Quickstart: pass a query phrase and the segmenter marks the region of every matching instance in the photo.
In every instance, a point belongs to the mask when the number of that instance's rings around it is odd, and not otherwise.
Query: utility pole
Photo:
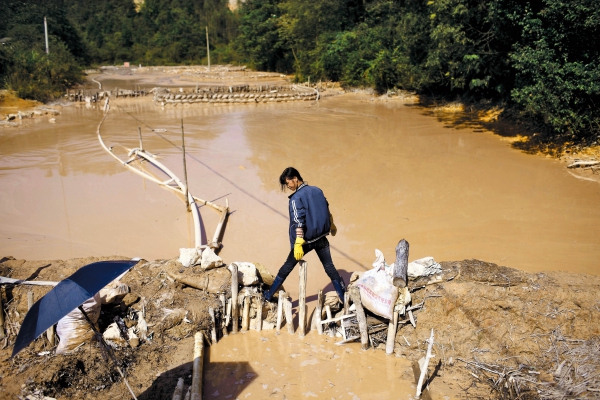
[[[208,65],[208,70],[210,73],[210,58],[209,41],[208,32],[208,28],[206,25],[206,39],[207,47]]]
[[[49,54],[48,34],[47,25],[46,16],[45,18],[44,16],[44,22],[45,36],[46,54]]]

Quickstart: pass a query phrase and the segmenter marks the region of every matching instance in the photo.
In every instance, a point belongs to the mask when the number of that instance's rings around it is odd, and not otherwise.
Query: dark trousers
[[[305,254],[309,253],[310,251],[315,250],[327,274],[332,281],[338,280],[342,280],[332,261],[329,242],[325,236],[320,239],[311,243],[306,243],[302,246]],[[284,280],[285,280],[295,267],[299,261],[295,259],[293,247],[292,248],[285,262],[278,272],[277,276]]]

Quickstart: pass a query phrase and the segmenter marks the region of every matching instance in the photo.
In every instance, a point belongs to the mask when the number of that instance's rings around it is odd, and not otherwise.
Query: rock
[[[54,118],[50,118],[49,121],[51,123],[55,123],[56,121],[56,119]]]
[[[236,262],[231,264],[237,265],[238,269],[238,281],[244,286],[251,286],[255,285],[259,283],[259,279],[256,266],[252,263],[246,262]]]
[[[140,298],[138,295],[131,293],[127,293],[124,297],[122,301],[122,302],[125,306],[130,307],[134,304],[138,302]]]
[[[192,265],[196,265],[201,258],[201,253],[199,249],[195,248],[180,248],[180,255],[178,260],[184,267],[188,267]]]
[[[224,264],[221,258],[215,254],[213,250],[207,247],[202,253],[201,260],[201,265],[200,263],[202,269],[207,270],[219,267]]]

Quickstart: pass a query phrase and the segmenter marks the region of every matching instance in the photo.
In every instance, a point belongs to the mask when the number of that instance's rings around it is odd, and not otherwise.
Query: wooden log
[[[211,334],[211,338],[212,344],[217,344],[216,322],[214,310],[212,307],[209,307],[209,313],[212,323]]]
[[[396,259],[393,268],[393,282],[394,286],[401,288],[406,287],[408,281],[408,277],[407,273],[408,269],[409,243],[404,239],[400,240],[395,249],[396,253]]]
[[[262,328],[262,317],[263,311],[262,296],[258,296],[255,298],[258,304],[256,322],[256,326],[255,324],[256,331],[260,332]]]
[[[286,320],[286,324],[288,328],[288,332],[291,334],[294,334],[294,327],[292,311],[292,303],[288,296],[285,296],[284,301],[284,307]]]
[[[359,327],[361,339],[361,349],[365,350],[369,348],[369,338],[368,336],[366,316],[364,310],[362,306],[359,288],[353,285],[350,290],[350,295],[355,306],[356,310],[357,319],[359,323]]]
[[[226,336],[228,335],[227,328],[228,322],[228,318],[226,317],[227,313],[227,301],[225,295],[225,293],[219,293],[219,298],[221,302],[222,308],[222,323],[221,321],[223,335]]]
[[[326,304],[325,309],[328,321],[329,320],[333,319],[333,318],[330,306]],[[329,326],[328,330],[328,334],[330,337],[334,337],[335,335],[335,333],[333,329]]]
[[[228,328],[231,318],[232,302],[233,301],[229,300],[227,302],[225,322],[225,327],[223,331],[224,333],[224,335],[228,335],[227,330],[228,332]]]
[[[238,311],[239,310],[238,303],[238,268],[236,264],[232,263],[229,268],[232,276],[231,287],[232,299],[231,297],[232,311],[232,334],[236,334],[238,331],[239,316]]]
[[[429,360],[434,357],[431,352],[434,341],[434,332],[432,328],[431,332],[427,352],[424,361],[422,365],[420,365],[421,371],[420,377],[417,385],[416,398],[420,398],[424,381],[427,371]]]
[[[177,384],[172,397],[172,400],[182,400],[183,392],[183,388],[184,382],[183,378],[179,378],[177,382]]]
[[[319,290],[318,294],[317,303],[315,311],[315,321],[318,334],[321,335],[323,334],[323,327],[321,323],[322,319],[322,310],[323,298],[323,294],[322,290]]]
[[[393,354],[396,334],[398,321],[398,312],[394,310],[393,317],[389,322],[387,337],[386,346],[386,354],[389,355]]]
[[[30,310],[34,303],[34,298],[32,290],[27,293],[28,306],[28,310]]]
[[[187,392],[184,398],[184,400],[190,400],[191,396],[191,387],[189,387]]]
[[[283,300],[285,293],[284,291],[280,290],[279,293],[278,301],[277,316],[276,335],[280,335],[280,328],[282,323],[283,315]]]
[[[306,332],[306,295],[307,273],[307,264],[304,260],[300,260],[299,275],[300,275],[299,284],[299,327],[298,332],[300,337],[304,337]]]
[[[193,363],[192,386],[191,387],[191,400],[202,400],[202,386],[203,364],[203,355],[204,351],[203,340],[203,336],[201,332],[197,332],[195,335],[194,356]]]

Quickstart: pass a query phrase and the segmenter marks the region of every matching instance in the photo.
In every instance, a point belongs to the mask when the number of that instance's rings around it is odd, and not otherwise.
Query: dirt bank
[[[409,323],[401,323],[396,339],[395,355],[410,362],[423,357],[431,328],[435,331],[435,362],[430,368],[433,398],[466,396],[484,398],[508,396],[508,390],[519,390],[522,398],[592,398],[596,396],[600,364],[594,356],[598,349],[600,306],[596,294],[600,286],[600,277],[557,272],[531,274],[475,260],[442,263],[444,273],[440,276],[411,282],[412,305],[424,304],[416,313],[416,329]],[[121,280],[132,288],[122,304],[104,306],[99,326],[103,330],[116,314],[128,321],[129,308],[139,309],[144,303],[152,340],[141,344],[139,348],[118,350],[118,356],[139,399],[164,399],[171,395],[178,377],[184,377],[186,386],[190,384],[192,337],[196,330],[208,330],[211,326],[207,310],[209,306],[219,307],[218,296],[172,282],[164,272],[173,261],[142,261]],[[54,355],[46,337],[38,339],[14,359],[9,359],[17,330],[27,310],[27,292],[32,289],[37,300],[50,288],[4,285],[2,289],[8,336],[0,353],[1,398],[13,398],[18,395],[38,393],[57,398],[130,398],[112,367],[107,366],[95,344],[85,345],[70,355]],[[29,280],[60,280],[87,263],[107,259],[124,259],[116,257],[72,259],[65,261],[25,261],[5,257],[0,264],[0,275]],[[274,398],[301,398],[312,387],[309,381],[296,382],[296,388],[271,393]],[[211,393],[227,393],[241,397],[251,391],[249,384],[220,388],[213,382],[210,387]],[[188,322],[164,324],[165,309],[186,309]],[[383,350],[368,350],[370,366],[380,365],[387,359]],[[329,351],[340,349],[324,336],[319,338],[312,330],[307,336],[315,341],[322,340]],[[321,360],[320,370],[329,368],[326,363],[339,363],[334,355]],[[244,369],[243,363],[225,363],[232,374],[239,368]],[[351,368],[338,368],[337,379],[347,373],[356,376]],[[248,340],[261,341],[259,333],[248,332]],[[272,342],[285,342],[288,338],[282,335],[269,338]],[[211,371],[213,379],[230,372]],[[363,366],[359,376],[368,375],[371,369]],[[355,394],[362,399],[371,398],[368,392]],[[345,347],[360,352],[358,343]],[[269,377],[261,376],[262,385],[268,385]],[[186,269],[190,275],[200,272]],[[406,364],[398,364],[397,368],[405,368]],[[281,362],[268,357],[271,363]]]

